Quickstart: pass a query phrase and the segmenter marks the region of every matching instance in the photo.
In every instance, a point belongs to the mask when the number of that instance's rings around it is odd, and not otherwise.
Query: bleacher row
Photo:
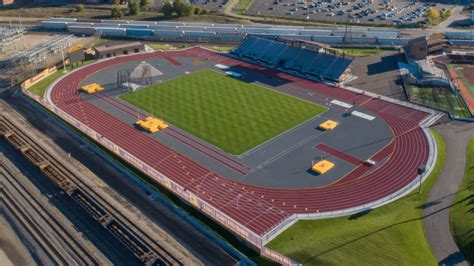
[[[250,36],[236,49],[232,53],[242,58],[262,63],[271,67],[282,68],[288,70],[296,71],[304,75],[312,76],[321,79],[328,79],[334,81],[339,81],[340,77],[352,62],[351,58],[337,56],[325,53],[305,49],[287,45],[280,41],[254,36]]]

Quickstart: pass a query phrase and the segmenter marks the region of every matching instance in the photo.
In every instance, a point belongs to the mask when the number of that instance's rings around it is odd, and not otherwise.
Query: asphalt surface
[[[0,96],[2,98],[21,114],[35,127],[42,132],[47,135],[59,146],[63,148],[65,152],[69,153],[98,176],[113,189],[141,211],[160,227],[168,233],[206,265],[233,265],[237,261],[214,242],[191,225],[166,206],[157,200],[152,199],[145,191],[114,167],[105,161],[100,157],[86,148],[72,136],[42,114],[33,108],[26,102],[17,96],[11,96],[7,91]]]
[[[403,90],[398,61],[406,61],[403,55],[398,51],[384,51],[380,54],[376,55],[356,57],[353,62],[351,68],[352,74],[358,78],[348,83],[348,85],[357,88],[406,102],[407,99]]]
[[[453,238],[450,230],[449,215],[449,211],[463,178],[466,160],[466,149],[468,140],[474,135],[474,124],[469,124],[452,121],[436,126],[437,131],[442,135],[446,142],[447,148],[446,161],[444,167],[431,192],[426,203],[423,212],[423,221],[427,238],[433,253],[440,265],[469,265],[457,246]]]
[[[393,11],[395,15],[384,20],[378,18],[379,15],[389,12],[382,0],[375,0],[358,9],[353,9],[355,4],[364,3],[360,0],[350,1],[332,1],[332,5],[339,2],[345,2],[349,4],[338,7],[330,8],[331,3],[323,4],[319,7],[310,7],[311,1],[300,5],[300,1],[288,0],[283,0],[279,3],[275,5],[274,0],[261,0],[254,1],[248,9],[246,14],[297,19],[322,21],[330,23],[331,22],[346,23],[348,13],[354,15],[349,21],[354,24],[361,23],[367,23],[377,25],[393,25],[393,21],[416,10],[425,5],[422,2],[414,3],[414,1],[400,0],[391,1],[387,6],[398,8]],[[421,15],[412,21],[402,21],[402,25],[412,25],[424,19]],[[369,8],[374,9],[376,13],[358,17],[357,14]],[[447,7],[449,6],[438,4],[437,8]],[[345,11],[345,14],[338,14],[339,10]],[[369,21],[370,17],[374,21]],[[323,2],[331,2],[329,1],[320,1]],[[303,8],[305,5],[307,8]]]

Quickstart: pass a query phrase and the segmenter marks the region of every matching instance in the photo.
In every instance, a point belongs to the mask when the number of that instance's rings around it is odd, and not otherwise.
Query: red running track
[[[429,151],[428,141],[423,131],[419,128],[418,123],[428,115],[422,112],[321,83],[313,82],[270,69],[237,60],[200,48],[194,48],[183,51],[161,52],[126,56],[100,62],[83,68],[64,77],[51,90],[51,101],[56,106],[85,124],[176,182],[257,234],[262,236],[293,213],[310,213],[341,210],[369,203],[394,193],[404,187],[416,177],[418,166],[427,162]],[[390,156],[380,167],[368,173],[323,188],[305,189],[276,189],[252,186],[237,182],[216,174],[155,140],[80,98],[77,90],[79,83],[88,76],[111,66],[131,61],[140,61],[152,57],[164,57],[183,57],[206,58],[231,66],[238,66],[292,82],[295,86],[324,94],[344,101],[361,105],[375,114],[390,126],[395,136],[390,147],[381,151],[383,157]]]

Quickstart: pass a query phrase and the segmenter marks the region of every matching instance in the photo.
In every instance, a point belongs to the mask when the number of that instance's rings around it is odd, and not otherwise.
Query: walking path
[[[455,196],[463,179],[466,160],[466,146],[469,139],[474,136],[474,124],[469,124],[451,121],[447,123],[436,126],[436,128],[446,141],[447,149],[446,160],[445,165],[432,190],[424,207],[423,214],[423,221],[427,238],[433,253],[440,265],[469,265],[457,246],[451,234],[450,228],[449,213],[450,207]]]

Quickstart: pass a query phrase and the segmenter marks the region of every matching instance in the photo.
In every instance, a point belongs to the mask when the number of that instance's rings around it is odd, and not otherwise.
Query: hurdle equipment
[[[334,167],[334,163],[331,162],[326,160],[322,160],[318,162],[313,164],[311,169],[316,173],[321,175],[324,174],[330,170]]]
[[[326,131],[332,130],[337,127],[338,123],[338,122],[332,120],[328,120],[324,122],[319,125],[319,129],[320,128]]]
[[[96,93],[94,92],[102,91],[104,88],[98,84],[96,83],[91,83],[93,84],[86,85],[81,87],[80,89],[85,92],[89,94]]]
[[[153,117],[147,117],[143,119],[136,122],[136,124],[145,130],[151,133],[154,133],[160,130],[164,129],[168,127],[168,125],[161,120]]]

